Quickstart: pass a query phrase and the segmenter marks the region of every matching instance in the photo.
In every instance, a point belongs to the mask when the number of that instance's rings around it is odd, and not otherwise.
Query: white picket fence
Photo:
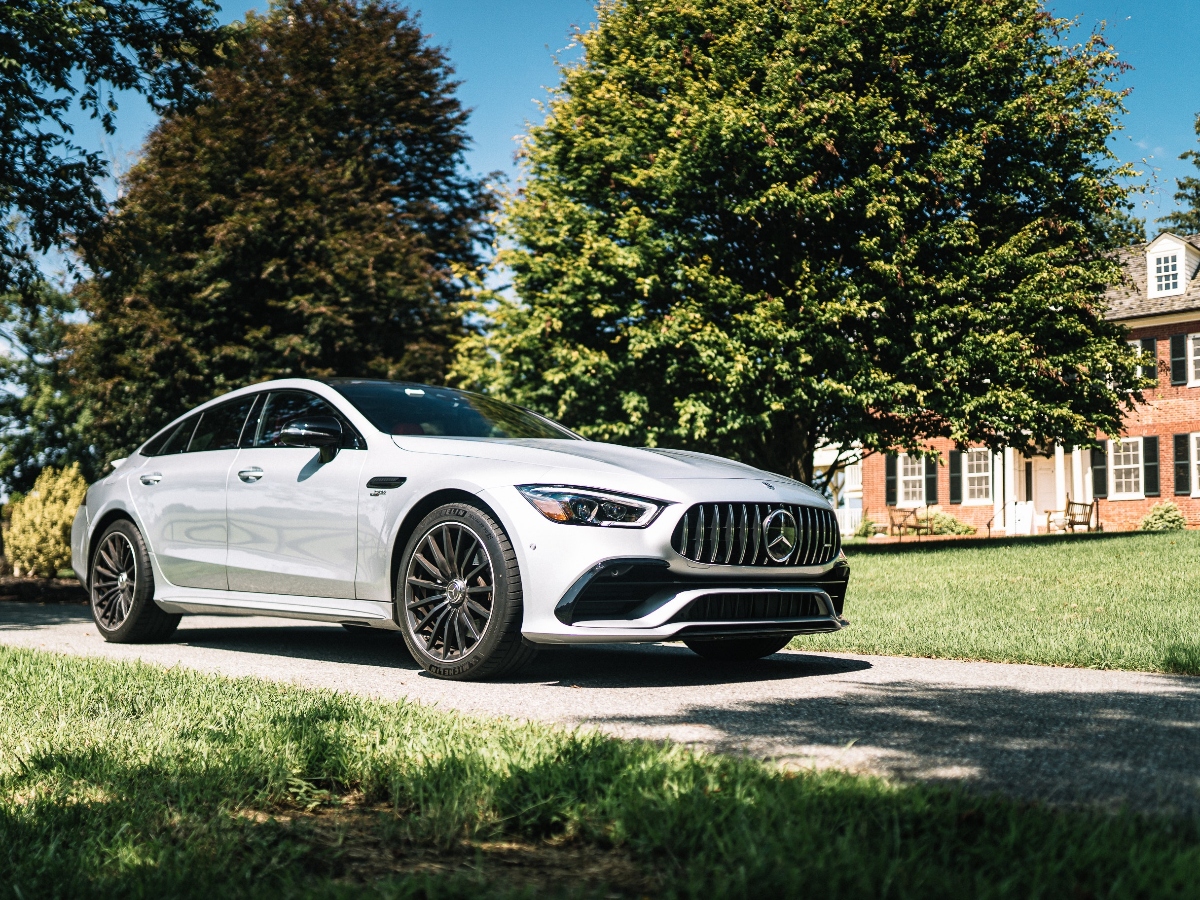
[[[858,528],[862,520],[862,509],[840,508],[835,511],[836,516],[839,523],[840,532],[844,535],[853,534]]]

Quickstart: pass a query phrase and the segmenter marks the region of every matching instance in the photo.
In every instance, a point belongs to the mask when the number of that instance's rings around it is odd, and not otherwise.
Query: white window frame
[[[962,505],[970,505],[989,506],[993,505],[993,484],[992,479],[993,455],[990,449],[984,448],[969,448],[963,453],[962,490]],[[986,492],[986,496],[971,498],[972,478],[981,481]],[[984,471],[971,473],[971,461],[972,455],[983,458],[985,465]]]
[[[1191,497],[1196,498],[1200,497],[1200,432],[1189,433],[1189,468],[1191,475]]]
[[[903,508],[920,508],[925,506],[925,462],[923,458],[912,457],[902,453],[897,456],[897,506]],[[906,498],[906,482],[916,481],[918,488],[916,492],[919,496],[915,500]],[[915,465],[919,470],[919,476],[906,475],[905,470],[906,465]]]
[[[1145,484],[1144,466],[1145,462],[1141,437],[1128,437],[1117,441],[1109,440],[1107,451],[1109,494],[1108,499],[1117,501],[1128,500],[1145,500],[1144,488]],[[1137,491],[1117,491],[1117,475],[1116,454],[1118,450],[1118,445],[1137,445]],[[1129,469],[1134,467],[1129,465],[1122,465],[1121,469]]]
[[[1177,295],[1186,292],[1186,282],[1183,271],[1187,263],[1186,251],[1180,248],[1152,252],[1147,260],[1147,277],[1148,293],[1150,297],[1160,297]],[[1160,289],[1160,278],[1173,276],[1174,284]],[[1161,267],[1167,271],[1160,271]]]
[[[1185,357],[1187,368],[1187,387],[1200,387],[1200,333],[1191,333],[1186,336],[1185,347]]]

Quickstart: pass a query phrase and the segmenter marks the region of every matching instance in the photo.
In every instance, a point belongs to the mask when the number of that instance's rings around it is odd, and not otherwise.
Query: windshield
[[[579,439],[572,432],[543,417],[517,407],[482,395],[449,389],[383,381],[348,380],[328,382],[382,432],[395,435],[425,435],[457,437]]]

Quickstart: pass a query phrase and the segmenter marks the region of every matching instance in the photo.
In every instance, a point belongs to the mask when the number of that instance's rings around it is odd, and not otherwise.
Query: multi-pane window
[[[991,452],[986,449],[972,449],[967,451],[965,456],[966,470],[966,501],[991,501]]]
[[[1179,286],[1179,278],[1177,258],[1177,254],[1171,253],[1155,257],[1154,262],[1155,292],[1159,294],[1177,291]]]
[[[1189,334],[1186,339],[1188,384],[1192,386],[1200,385],[1200,334]]]
[[[899,459],[900,477],[900,503],[907,505],[921,505],[924,501],[924,460],[920,458],[914,458],[903,454]]]
[[[1142,491],[1142,475],[1141,442],[1140,438],[1112,441],[1112,482],[1114,495],[1140,495]]]

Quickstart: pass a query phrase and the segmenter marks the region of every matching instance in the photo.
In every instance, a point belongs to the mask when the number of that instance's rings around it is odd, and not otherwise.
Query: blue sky
[[[571,25],[585,27],[594,20],[593,3],[587,0],[420,0],[411,4],[432,40],[447,49],[462,84],[459,96],[473,112],[469,126],[474,142],[467,161],[476,172],[502,171],[515,179],[514,136],[522,132],[526,122],[540,117],[536,103],[557,80],[554,58],[570,43]],[[1134,69],[1123,77],[1123,85],[1133,89],[1127,101],[1128,112],[1114,147],[1122,159],[1140,164],[1152,186],[1139,213],[1151,221],[1174,209],[1175,177],[1196,173],[1191,164],[1177,159],[1180,153],[1197,145],[1193,124],[1200,107],[1200,81],[1192,76],[1200,66],[1200,2],[1190,0],[1051,0],[1051,9],[1060,16],[1078,17],[1082,28],[1090,28],[1105,19],[1107,38]],[[77,119],[77,138],[87,147],[103,147],[122,169],[129,165],[154,120],[145,104],[135,97],[122,103],[116,135],[106,138],[95,123]],[[267,0],[230,0],[221,9],[223,22],[241,18],[249,8],[265,12]]]

